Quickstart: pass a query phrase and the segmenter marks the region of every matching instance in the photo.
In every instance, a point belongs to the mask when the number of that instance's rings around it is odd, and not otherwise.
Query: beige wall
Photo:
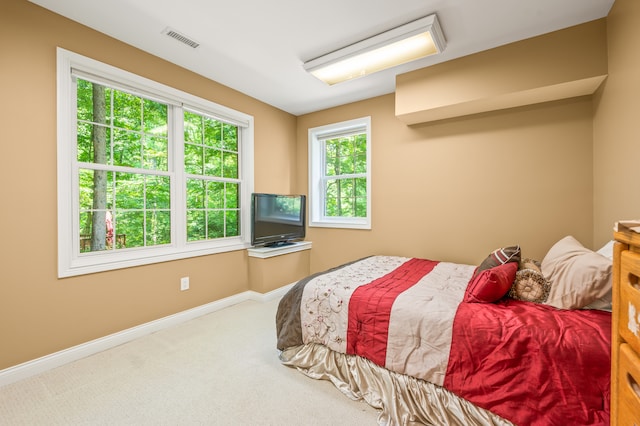
[[[310,228],[307,235],[314,245],[311,256],[311,268],[313,272],[359,257],[378,253],[410,256],[477,264],[492,250],[501,246],[519,244],[525,257],[541,260],[552,244],[565,235],[572,235],[589,247],[593,247],[593,96],[577,96],[541,104],[533,92],[596,77],[601,80],[607,69],[606,22],[600,20],[551,34],[515,43],[399,76],[395,95],[385,96],[298,117],[300,191],[306,188],[307,128],[367,115],[372,115],[372,229],[367,231]],[[407,126],[405,116],[446,106],[449,111],[458,111],[457,105],[481,98],[492,104],[494,99],[525,92],[531,95],[531,105],[469,115],[469,108],[459,108],[460,117]],[[576,59],[562,63],[563,71],[557,71],[563,52]],[[522,52],[535,52],[535,59],[528,59]]]
[[[609,75],[596,99],[594,121],[594,240],[597,245],[611,239],[613,223],[620,219],[640,219],[640,170],[637,161],[640,156],[640,50],[637,45],[640,40],[640,3],[636,0],[617,0],[607,18],[607,35],[609,58]]]
[[[372,116],[372,229],[367,231],[309,228],[307,238],[312,241],[311,262],[312,272],[369,254],[394,254],[478,264],[491,250],[504,245],[520,244],[526,257],[541,258],[555,241],[569,233],[590,246],[592,235],[592,101],[586,97],[468,117],[425,125],[407,126],[394,117],[394,96],[388,95],[300,117],[298,127],[298,161],[306,165],[306,133],[308,128],[342,120],[368,115]],[[307,187],[306,173],[300,173],[300,192]]]
[[[295,181],[296,118],[288,114],[49,12],[24,0],[9,0],[0,3],[0,140],[3,146],[0,161],[0,263],[0,369],[11,366],[134,326],[250,289],[246,250],[57,280],[56,151],[56,46],[62,47],[252,115],[255,119],[255,189],[259,191],[288,192]],[[179,292],[179,278],[190,276],[190,291]]]

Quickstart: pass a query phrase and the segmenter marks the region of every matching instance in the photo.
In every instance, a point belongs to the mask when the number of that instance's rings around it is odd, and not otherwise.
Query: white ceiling
[[[178,0],[29,0],[34,3],[73,20],[293,114],[298,115],[394,92],[396,75],[402,73],[607,16],[615,0],[326,0],[315,2],[300,0]],[[437,14],[448,44],[444,53],[355,80],[329,86],[304,71],[302,64],[308,60],[432,13]],[[201,44],[196,50],[163,34],[167,26]]]

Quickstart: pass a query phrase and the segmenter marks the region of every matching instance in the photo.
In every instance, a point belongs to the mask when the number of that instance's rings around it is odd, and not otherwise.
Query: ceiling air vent
[[[167,27],[161,32],[164,34],[175,39],[176,40],[193,48],[196,48],[201,44],[180,33],[171,28]]]

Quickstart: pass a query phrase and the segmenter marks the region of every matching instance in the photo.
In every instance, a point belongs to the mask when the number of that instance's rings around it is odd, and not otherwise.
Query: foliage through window
[[[168,173],[168,109],[167,105],[77,78],[77,148],[79,195],[79,252],[87,252],[149,246],[171,243],[171,214],[170,177]]]
[[[253,121],[252,117],[67,51],[58,49],[59,138],[58,147],[59,231],[59,276],[66,276],[244,248],[248,246],[249,236],[243,231],[248,225],[250,210],[244,208],[253,189]]]
[[[325,163],[326,167],[323,188],[325,199],[325,216],[330,217],[367,217],[367,179],[366,175],[367,169],[367,140],[365,132],[352,135],[339,137],[324,140]]]
[[[309,132],[310,202],[310,226],[361,228],[370,229],[370,117],[310,129]]]
[[[184,164],[187,175],[187,241],[194,241],[240,235],[239,171],[238,130],[236,126],[187,111],[184,115]]]

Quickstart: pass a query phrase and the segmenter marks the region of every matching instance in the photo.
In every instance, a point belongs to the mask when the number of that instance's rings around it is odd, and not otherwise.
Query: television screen
[[[255,246],[278,246],[290,244],[296,240],[305,239],[305,219],[306,195],[293,195],[258,193],[253,193],[252,198],[252,221],[251,244]]]

